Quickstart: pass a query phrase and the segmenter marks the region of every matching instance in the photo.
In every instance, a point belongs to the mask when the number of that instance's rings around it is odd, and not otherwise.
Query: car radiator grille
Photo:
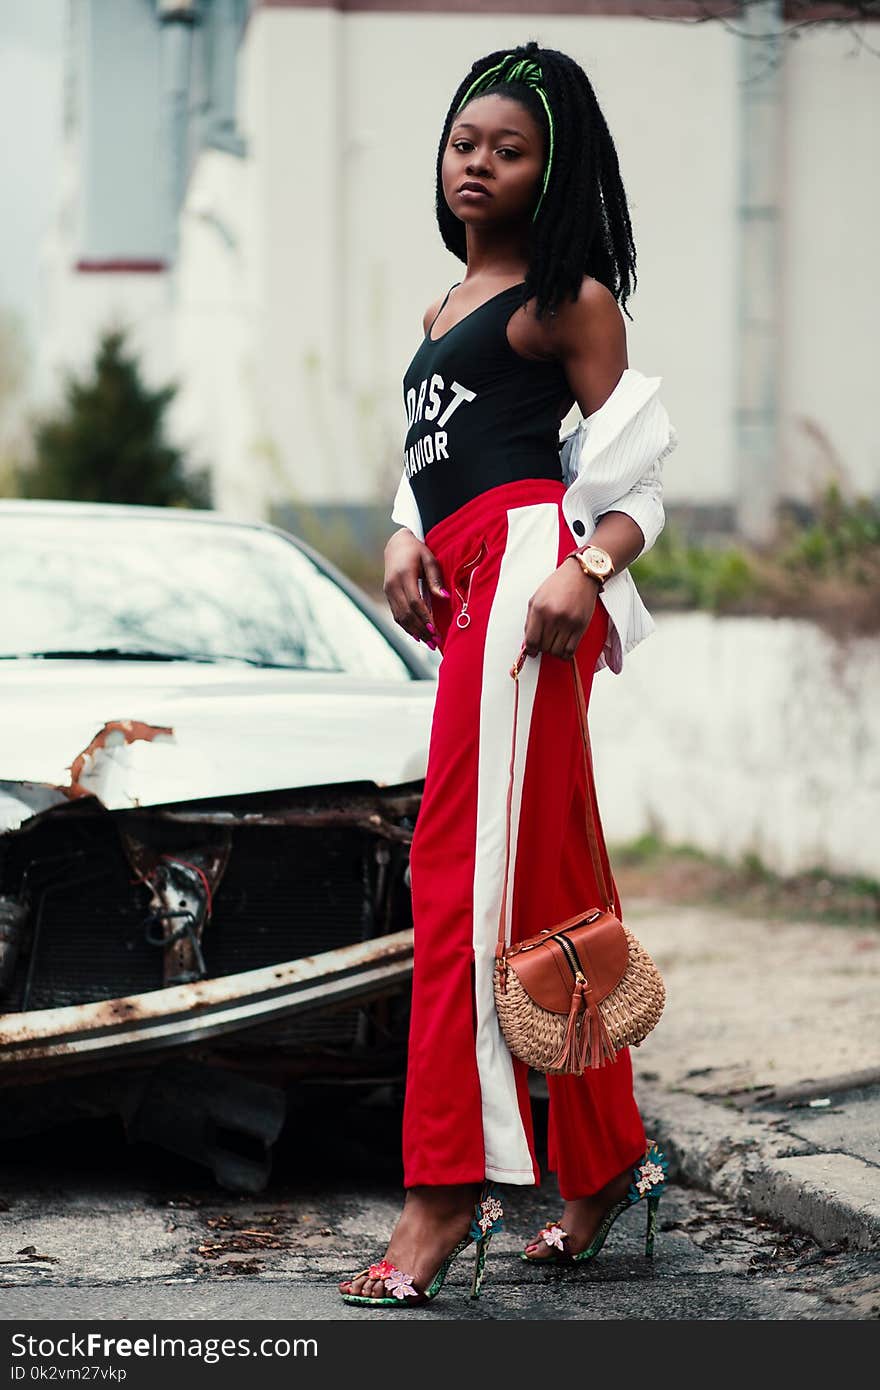
[[[39,930],[33,966],[23,953],[11,990],[0,1002],[0,1011],[47,1008],[118,997],[162,988],[162,950],[147,943],[144,926],[151,907],[147,887],[136,881],[110,818],[70,817],[67,824],[49,822],[18,840],[3,875],[5,891],[24,876],[30,888],[32,926]],[[231,854],[201,943],[209,977],[223,976],[325,951],[410,924],[399,920],[388,928],[374,928],[371,908],[375,838],[357,828],[242,826],[233,828]],[[326,1036],[337,1044],[356,1031],[357,1009],[330,1016],[287,1020],[284,1035],[318,1042]],[[406,850],[393,846],[394,875],[399,879],[406,861]],[[407,895],[398,884],[395,901],[403,902]]]

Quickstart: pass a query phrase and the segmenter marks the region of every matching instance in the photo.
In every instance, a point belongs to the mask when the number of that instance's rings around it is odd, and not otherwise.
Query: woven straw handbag
[[[659,1021],[665,1001],[665,987],[656,965],[628,927],[618,919],[599,847],[595,822],[598,818],[585,699],[576,659],[571,662],[586,769],[586,827],[589,850],[605,906],[593,905],[515,945],[506,945],[507,885],[510,855],[510,823],[519,690],[518,676],[525,658],[525,643],[510,673],[516,683],[507,811],[507,849],[494,974],[495,1003],[501,1031],[512,1054],[532,1068],[545,1073],[581,1075],[586,1068],[600,1068],[622,1048],[640,1043]]]

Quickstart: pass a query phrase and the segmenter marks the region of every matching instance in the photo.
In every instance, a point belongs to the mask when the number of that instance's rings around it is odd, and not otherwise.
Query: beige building
[[[174,101],[189,80],[191,125],[230,73],[231,120],[223,138],[187,138],[176,229],[156,266],[164,289],[147,295],[129,260],[113,267],[112,246],[85,277],[72,253],[64,264],[47,348],[58,360],[79,354],[109,301],[129,307],[155,375],[182,378],[175,429],[214,470],[218,504],[238,514],[261,514],[275,500],[391,502],[402,463],[402,375],[420,339],[422,313],[465,269],[442,246],[434,216],[434,168],[441,125],[453,90],[477,55],[532,39],[576,56],[595,86],[616,142],[634,223],[640,279],[627,322],[630,365],[663,377],[662,394],[682,440],[666,471],[668,502],[759,527],[774,495],[803,500],[834,469],[854,492],[878,492],[880,449],[873,423],[874,333],[880,274],[874,248],[880,193],[874,136],[880,65],[846,27],[799,28],[799,38],[772,38],[781,7],[773,0],[749,5],[744,21],[765,38],[742,38],[734,21],[691,22],[708,7],[687,3],[461,3],[282,0],[158,0],[165,91]],[[140,0],[112,0],[113,33],[103,48],[108,0],[72,0],[91,20],[79,49],[82,130],[105,129],[89,110],[90,81],[103,64],[139,64],[147,48],[124,43],[124,8],[145,12]],[[207,68],[221,55],[219,80]]]

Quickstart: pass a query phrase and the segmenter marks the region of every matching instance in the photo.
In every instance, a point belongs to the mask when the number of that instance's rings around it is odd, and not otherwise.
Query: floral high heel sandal
[[[419,1306],[432,1300],[440,1290],[454,1261],[472,1243],[476,1243],[476,1258],[472,1283],[469,1296],[474,1299],[479,1297],[484,1276],[489,1246],[492,1236],[503,1227],[503,1209],[498,1190],[492,1183],[486,1183],[476,1204],[468,1232],[443,1262],[427,1288],[421,1291],[415,1284],[412,1275],[401,1271],[385,1259],[352,1276],[350,1282],[362,1277],[383,1280],[386,1289],[392,1295],[379,1298],[340,1292],[343,1301],[357,1305],[401,1308]]]
[[[653,1258],[658,1206],[667,1181],[668,1161],[661,1148],[652,1141],[641,1160],[632,1170],[632,1181],[627,1194],[607,1211],[588,1246],[578,1254],[572,1254],[564,1247],[569,1234],[557,1221],[551,1221],[538,1234],[538,1240],[543,1240],[553,1253],[537,1257],[528,1255],[524,1249],[520,1257],[529,1264],[584,1262],[595,1257],[601,1249],[614,1222],[624,1211],[647,1198],[647,1221],[645,1258]]]

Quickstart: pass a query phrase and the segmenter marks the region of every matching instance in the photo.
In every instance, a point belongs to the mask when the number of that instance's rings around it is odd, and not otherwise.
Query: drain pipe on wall
[[[156,9],[161,32],[161,71],[162,95],[160,108],[162,157],[160,164],[163,178],[164,234],[169,264],[175,266],[178,247],[178,219],[188,175],[188,135],[190,92],[190,73],[193,28],[198,20],[198,0],[156,0]]]
[[[784,29],[782,0],[748,0],[736,25],[739,35],[739,167],[735,423],[736,443],[736,522],[741,536],[758,545],[768,544],[775,532],[780,473],[779,407],[781,386],[783,107],[784,89]]]

